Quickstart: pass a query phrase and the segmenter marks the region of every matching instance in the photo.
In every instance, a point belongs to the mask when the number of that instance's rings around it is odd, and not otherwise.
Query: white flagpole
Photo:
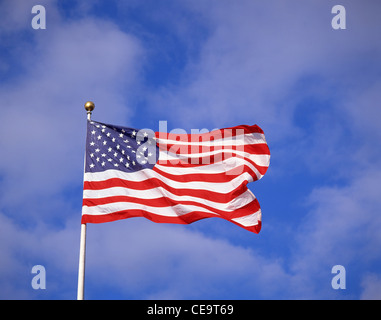
[[[86,245],[86,224],[81,224],[80,250],[79,259],[78,282],[77,296],[77,300],[84,300],[84,289],[85,271],[85,267]],[[87,120],[90,121],[91,119],[91,114],[94,109],[95,106],[93,102],[89,101],[85,103],[85,108],[87,111]],[[85,160],[86,162],[86,158],[85,156]]]
[[[77,300],[84,300],[84,293],[85,263],[86,243],[86,224],[81,224],[81,228],[80,249],[79,263],[78,280]]]

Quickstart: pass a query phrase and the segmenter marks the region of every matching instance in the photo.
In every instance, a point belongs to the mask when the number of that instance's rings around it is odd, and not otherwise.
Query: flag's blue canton
[[[152,169],[158,158],[159,154],[154,135],[153,130],[140,130],[118,126],[110,125],[93,121],[88,121],[87,128],[86,153],[86,159],[85,172],[95,172],[104,171],[110,169],[114,169],[128,172],[132,172],[146,168]]]

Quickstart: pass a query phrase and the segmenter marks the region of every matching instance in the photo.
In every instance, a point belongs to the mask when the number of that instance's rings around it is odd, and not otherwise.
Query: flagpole
[[[84,289],[85,271],[85,267],[86,245],[86,224],[81,224],[80,248],[79,260],[78,279],[77,300],[84,300]],[[94,103],[90,101],[89,101],[85,103],[85,108],[87,112],[87,120],[90,121],[91,119],[91,114],[95,107]],[[86,156],[85,159],[86,161]]]
[[[79,265],[78,278],[78,285],[77,296],[77,300],[84,300],[84,293],[85,263],[86,243],[86,224],[81,224],[81,228],[80,249]]]

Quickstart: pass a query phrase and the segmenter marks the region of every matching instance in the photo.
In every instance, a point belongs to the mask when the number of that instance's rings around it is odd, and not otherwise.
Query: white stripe
[[[183,205],[179,204],[174,206],[168,207],[153,207],[145,205],[132,202],[118,202],[116,203],[110,203],[108,204],[89,207],[84,205],[82,209],[82,214],[97,215],[110,214],[116,212],[127,210],[133,210],[135,209],[147,211],[157,215],[168,217],[173,217],[180,216],[184,215],[193,211],[199,211],[207,213],[211,213],[217,216],[221,216],[212,212],[205,208],[191,205]]]
[[[220,217],[226,219],[220,215],[210,211],[205,208],[192,205],[186,205],[178,204],[174,206],[168,207],[153,207],[132,202],[120,202],[116,203],[111,203],[103,205],[94,206],[90,207],[86,206],[83,206],[82,211],[82,215],[93,215],[95,216],[109,214],[122,211],[135,210],[141,210],[146,211],[159,216],[168,217],[180,217],[191,212],[195,211],[202,212],[215,215],[216,217]],[[242,217],[231,219],[235,222],[245,227],[256,226],[261,219],[261,210],[259,209],[258,211],[252,214]]]
[[[146,211],[159,216],[168,217],[180,217],[191,212],[195,211],[202,212],[215,215],[217,217],[225,218],[220,215],[210,211],[202,207],[195,206],[191,205],[183,205],[179,204],[174,206],[168,207],[153,207],[136,203],[130,202],[122,202],[118,203],[114,203],[96,206],[91,207],[83,206],[82,210],[82,214],[91,215],[95,216],[100,215],[110,214],[116,212],[132,210],[141,210]],[[259,209],[258,211],[252,214],[243,217],[231,219],[235,222],[245,227],[253,226],[258,224],[261,219],[261,210]]]
[[[192,201],[200,203],[220,210],[232,212],[246,205],[252,201],[255,200],[255,196],[248,190],[236,198],[231,201],[227,203],[221,203],[210,200],[203,198],[196,197],[190,196],[181,196],[175,195],[161,187],[148,190],[137,190],[120,187],[114,187],[101,190],[84,190],[83,195],[83,199],[95,199],[111,197],[116,196],[126,196],[135,197],[141,199],[154,199],[162,197],[166,197],[171,199],[177,202],[188,201]]]
[[[184,167],[176,166],[176,162],[171,167],[160,165],[158,162],[165,158],[165,154],[159,156],[159,160],[155,167],[167,173],[175,175],[194,174],[204,174],[219,173],[223,173],[227,174],[231,170],[239,167],[240,166],[245,165],[252,169],[255,173],[258,180],[263,176],[259,172],[251,163],[244,159],[236,157],[232,157],[222,161],[207,165],[203,165],[191,167]],[[234,170],[234,175],[241,173],[236,170]],[[179,161],[176,159],[171,161],[175,162]],[[268,164],[265,164],[262,166],[268,166]],[[270,158],[267,158],[268,163]]]
[[[102,181],[114,178],[130,181],[139,182],[147,180],[151,178],[156,178],[160,180],[165,184],[173,188],[184,189],[207,190],[217,192],[224,194],[232,191],[244,181],[252,181],[252,177],[248,173],[244,173],[227,182],[207,182],[201,181],[179,182],[169,179],[150,169],[145,169],[138,171],[129,173],[118,170],[111,169],[101,172],[86,172],[84,175],[84,180],[89,182],[96,181]]]
[[[245,159],[249,159],[255,163],[260,166],[268,166],[270,159],[270,155],[266,154],[253,154],[245,152],[239,150],[227,149],[221,150],[207,151],[200,153],[196,153],[188,154],[184,153],[176,154],[176,150],[173,152],[164,150],[160,150],[159,157],[159,161],[168,161],[171,163],[176,164],[180,160],[186,161],[191,164],[193,160],[187,160],[189,159],[202,157],[205,158],[209,156],[221,154],[227,155],[231,156],[229,158]],[[241,157],[234,156],[236,155]]]
[[[163,166],[161,161],[168,157],[164,154],[160,154],[158,162],[155,165],[157,168],[168,173],[177,175],[190,174],[199,174],[222,173],[226,173],[227,171],[242,165],[247,165],[251,167],[255,171],[255,167],[249,162],[245,159],[238,157],[231,157],[215,163],[196,166],[184,167],[173,165],[175,166]],[[178,159],[172,158],[175,162]]]
[[[219,139],[213,140],[206,139],[205,141],[192,141],[191,137],[191,141],[179,141],[170,139],[162,138],[157,138],[155,139],[158,144],[163,146],[169,144],[179,145],[200,146],[221,146],[242,145],[257,144],[266,143],[265,139],[264,134],[258,133],[254,133],[250,134],[246,134],[233,137],[227,137]]]
[[[251,226],[258,225],[258,221],[261,221],[261,210],[259,209],[258,211],[250,215],[249,215],[242,217],[232,219],[233,221],[242,225],[245,227],[249,227]]]

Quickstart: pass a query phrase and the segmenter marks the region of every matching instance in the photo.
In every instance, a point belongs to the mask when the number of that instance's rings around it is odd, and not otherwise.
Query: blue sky
[[[20,0],[0,2],[0,105],[1,111],[0,146],[0,299],[76,299],[86,120],[83,104],[89,99],[96,103],[93,120],[138,128],[158,129],[160,119],[168,121],[168,129],[211,129],[244,124],[258,124],[265,132],[271,152],[270,168],[263,179],[249,185],[261,204],[263,224],[261,234],[255,235],[221,219],[206,219],[187,226],[158,224],[139,218],[98,225],[88,225],[85,297],[92,299],[381,299],[381,142],[381,61],[380,22],[381,4],[376,1],[227,1],[150,1],[34,1]],[[347,30],[333,30],[331,8],[337,4],[345,5]],[[38,3],[46,8],[46,30],[33,30],[31,9]],[[43,265],[46,270],[46,290],[34,290],[31,285],[33,265]],[[346,271],[346,290],[334,290],[331,285],[333,265],[343,265]]]

